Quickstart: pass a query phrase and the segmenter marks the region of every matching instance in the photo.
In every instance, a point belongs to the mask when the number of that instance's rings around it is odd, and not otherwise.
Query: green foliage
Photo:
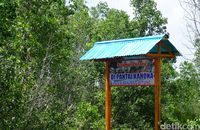
[[[122,88],[118,87],[112,89],[112,98],[113,118],[113,127],[117,129],[117,128],[124,127],[131,129],[138,129],[142,128],[149,129],[153,126],[153,109],[153,88],[151,87],[125,87],[127,88],[121,87]]]
[[[136,17],[131,20],[126,12],[115,9],[110,9],[106,3],[99,3],[97,6],[90,9],[85,5],[83,0],[72,0],[66,5],[64,0],[21,0],[13,1],[1,0],[0,5],[0,80],[0,129],[105,129],[104,122],[105,101],[104,82],[104,63],[79,61],[80,56],[88,50],[92,46],[95,41],[127,38],[160,33],[164,32],[163,27],[166,23],[166,19],[162,17],[160,12],[156,9],[156,5],[154,1],[131,1]],[[163,65],[162,82],[162,114],[162,120],[166,122],[172,122],[176,121],[190,124],[199,122],[199,76],[196,70],[192,64],[186,62],[181,65],[180,72],[176,72],[172,65]],[[112,116],[113,129],[153,129],[153,114],[154,100],[152,87],[144,87],[120,88],[112,88],[112,103],[113,107]]]
[[[104,123],[105,121],[102,117],[98,111],[98,107],[87,102],[81,102],[78,106],[77,110],[75,114],[76,126],[75,128],[82,129],[105,129]]]
[[[167,22],[167,19],[162,17],[161,12],[158,10],[157,9],[156,4],[154,0],[131,0],[131,5],[133,6],[135,17],[136,22],[134,24],[136,23],[136,25],[135,25],[138,30],[139,34],[138,34],[139,36],[152,35],[156,34],[163,33],[166,31],[166,27],[164,26]]]
[[[194,45],[196,49],[195,56],[195,64],[198,69],[199,72],[200,70],[200,37],[196,37]]]
[[[197,71],[192,63],[184,62],[183,62],[180,67],[180,73],[174,73],[176,71],[170,66],[164,66],[163,69],[164,72],[168,71],[169,73],[165,75],[163,73],[163,77],[168,77],[169,74],[174,74],[176,75],[171,75],[170,82],[168,80],[162,83],[162,104],[162,111],[163,115],[162,116],[163,122],[170,122],[168,123],[178,122],[184,124],[186,124],[188,120],[192,120],[199,116],[200,111],[199,110],[199,96],[200,98],[199,91],[199,86],[198,75]]]
[[[197,127],[199,128],[200,122],[200,117],[198,117],[193,120],[187,120],[187,125],[195,127]],[[197,129],[198,128],[196,128],[196,129]]]
[[[108,13],[109,9],[110,10],[106,2],[100,2],[96,7],[92,7],[90,12],[93,18],[98,19],[105,19],[107,17]]]

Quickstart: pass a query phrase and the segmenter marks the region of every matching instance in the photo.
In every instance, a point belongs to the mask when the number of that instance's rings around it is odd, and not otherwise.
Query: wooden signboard
[[[155,73],[154,66],[154,60],[152,59],[138,59],[136,60],[126,60],[115,62],[111,62],[110,65],[110,85],[113,86],[154,86],[155,82],[155,76],[154,71]]]
[[[101,62],[105,62],[105,94],[106,98],[105,103],[106,108],[105,111],[106,126],[106,130],[111,130],[111,86],[153,86],[154,88],[154,130],[160,130],[159,124],[160,122],[160,102],[161,70],[161,62],[162,58],[174,58],[179,55],[181,55],[179,51],[174,47],[172,43],[168,40],[169,36],[168,34],[163,34],[165,35],[150,36],[130,39],[126,39],[97,42],[94,44],[93,48],[88,51],[85,55],[81,57],[81,60],[93,60]]]

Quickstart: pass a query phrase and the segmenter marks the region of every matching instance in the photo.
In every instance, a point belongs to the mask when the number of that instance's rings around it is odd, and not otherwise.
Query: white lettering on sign
[[[138,86],[143,85],[149,86],[150,85],[154,85],[154,60],[152,59],[142,59],[140,60],[127,60],[119,62],[111,62],[110,67],[110,81],[111,85],[125,86],[128,85],[134,85]]]

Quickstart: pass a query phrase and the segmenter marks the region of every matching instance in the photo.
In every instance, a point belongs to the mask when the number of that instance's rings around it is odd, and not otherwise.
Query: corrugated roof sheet
[[[162,40],[167,47],[170,48],[170,51],[175,54],[177,55],[181,55],[180,54],[178,51],[166,37],[168,35],[162,34],[164,35],[159,35],[143,37],[128,39],[113,40],[109,41],[96,42],[92,48],[84,55],[79,59],[82,60],[94,60],[114,58],[119,57],[130,56],[134,56],[150,53],[156,53],[157,49],[157,48],[156,44]],[[164,48],[161,48],[161,49],[162,54],[163,53],[168,51]]]

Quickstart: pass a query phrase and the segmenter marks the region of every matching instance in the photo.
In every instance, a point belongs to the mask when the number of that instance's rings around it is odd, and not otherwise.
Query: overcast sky
[[[184,16],[184,12],[181,6],[180,5],[179,0],[155,0],[157,3],[157,9],[161,11],[162,15],[168,19],[167,30],[170,34],[170,38],[169,39],[175,46],[183,55],[183,57],[179,57],[178,60],[178,62],[180,62],[186,59],[190,59],[190,61],[193,57],[193,52],[189,49],[186,47],[192,48],[192,44],[189,41],[187,34],[186,24]],[[109,7],[112,8],[114,8],[126,11],[129,15],[131,17],[133,17],[133,12],[131,7],[130,6],[130,0],[87,0],[87,4],[89,7],[94,6],[96,6],[98,2],[102,1],[107,2]]]

